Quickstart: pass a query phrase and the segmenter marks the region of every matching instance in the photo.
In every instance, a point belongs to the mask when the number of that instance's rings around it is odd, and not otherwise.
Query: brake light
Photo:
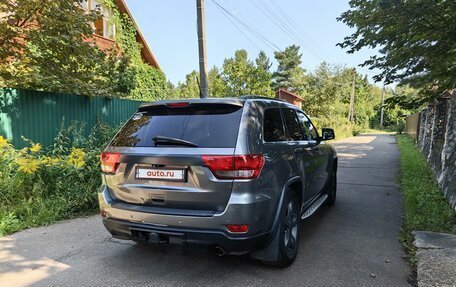
[[[118,167],[119,163],[119,159],[121,154],[119,153],[102,152],[101,157],[101,168],[102,172],[107,173],[115,173]]]
[[[171,103],[167,103],[166,106],[176,108],[181,107],[185,107],[189,106],[189,102],[175,102]]]
[[[246,233],[248,230],[248,225],[246,224],[230,224],[225,226],[227,227],[227,228],[230,232],[235,233]]]
[[[264,158],[262,154],[250,154],[248,155],[220,156],[218,155],[203,155],[202,158],[206,166],[210,169],[214,176],[220,179],[252,179],[257,178],[260,173],[264,163]]]

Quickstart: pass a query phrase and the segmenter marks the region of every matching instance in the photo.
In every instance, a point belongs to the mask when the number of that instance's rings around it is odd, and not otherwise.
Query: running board
[[[304,219],[309,217],[324,203],[328,196],[327,194],[324,194],[315,201],[304,213],[301,217],[301,219]]]

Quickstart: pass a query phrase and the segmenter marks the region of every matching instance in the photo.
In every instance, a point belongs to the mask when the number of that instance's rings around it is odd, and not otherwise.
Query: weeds
[[[9,234],[29,227],[49,224],[62,219],[93,213],[97,208],[96,194],[101,182],[99,171],[99,155],[103,147],[112,136],[115,130],[100,121],[92,130],[88,137],[84,137],[82,125],[78,123],[72,123],[67,129],[62,128],[56,137],[53,146],[46,149],[37,143],[29,142],[29,147],[18,150],[12,147],[6,139],[0,137],[0,195],[0,235]]]
[[[400,239],[404,246],[412,264],[414,267],[416,262],[415,255],[414,238],[411,231],[428,231],[449,233],[456,234],[456,215],[439,189],[433,174],[430,170],[424,157],[414,144],[412,139],[405,135],[397,135],[398,143],[401,153],[401,183],[404,199],[404,206],[405,220],[401,232]]]

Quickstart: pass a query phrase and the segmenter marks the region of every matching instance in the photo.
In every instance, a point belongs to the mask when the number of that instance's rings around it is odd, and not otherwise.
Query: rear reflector
[[[101,213],[100,214],[103,219],[105,219],[109,217],[109,213],[103,210],[99,212]]]
[[[264,163],[264,158],[262,154],[250,154],[248,155],[220,156],[218,155],[203,155],[202,158],[206,166],[210,169],[214,176],[220,179],[252,179],[257,178],[260,173]]]
[[[230,232],[235,233],[246,233],[248,230],[248,225],[246,224],[230,224],[225,226],[227,227],[227,228]]]
[[[166,106],[171,107],[177,108],[178,107],[185,107],[189,106],[189,102],[174,102],[172,103],[167,103]]]
[[[103,152],[101,155],[101,168],[102,172],[107,173],[115,173],[119,164],[120,153],[117,153]]]

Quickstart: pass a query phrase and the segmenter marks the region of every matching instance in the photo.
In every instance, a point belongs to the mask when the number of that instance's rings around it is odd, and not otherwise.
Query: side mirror
[[[331,140],[335,139],[335,134],[333,129],[331,128],[322,128],[322,140]]]

